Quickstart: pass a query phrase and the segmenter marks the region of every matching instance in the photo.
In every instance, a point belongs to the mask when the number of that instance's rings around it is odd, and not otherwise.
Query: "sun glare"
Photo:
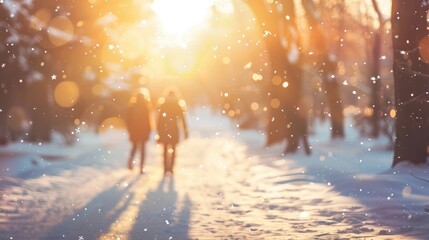
[[[196,28],[204,25],[205,21],[209,18],[211,13],[211,9],[214,4],[214,0],[185,0],[181,1],[173,0],[154,0],[154,1],[151,7],[158,17],[161,24],[162,30],[165,34],[170,35],[183,35]]]

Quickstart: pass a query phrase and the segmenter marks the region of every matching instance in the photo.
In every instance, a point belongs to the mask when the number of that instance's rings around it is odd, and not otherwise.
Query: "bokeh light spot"
[[[389,113],[390,116],[393,120],[396,116],[396,110],[395,109],[391,109]]]
[[[276,86],[279,86],[282,82],[282,78],[280,76],[276,75],[274,76],[273,76],[272,80],[272,84]]]
[[[106,119],[100,124],[99,128],[99,132],[102,132],[113,129],[124,129],[125,127],[125,123],[122,118],[118,117],[111,117]]]
[[[283,88],[287,88],[289,85],[289,83],[287,82],[283,82],[282,86]]]
[[[279,99],[275,98],[273,98],[270,102],[270,106],[274,109],[275,109],[279,108],[280,104],[280,103]]]
[[[66,44],[72,40],[74,36],[74,28],[72,23],[67,17],[63,16],[59,16],[52,19],[49,26],[48,31],[49,38],[52,44],[56,46],[61,46]]]
[[[429,63],[429,36],[424,36],[419,43],[419,51],[422,58],[425,63]]]
[[[50,12],[46,9],[39,9],[32,17],[30,23],[30,27],[34,29],[42,29],[47,27],[52,17]]]
[[[263,76],[257,73],[253,73],[252,75],[252,79],[255,81],[261,81],[263,78]]]
[[[253,104],[252,102],[250,106],[251,108],[251,109],[255,111],[259,109],[259,104],[257,102],[253,102]]]
[[[402,192],[402,194],[404,197],[408,197],[411,196],[412,190],[410,186],[405,186]]]
[[[372,116],[374,113],[374,109],[371,107],[366,107],[364,110],[364,115],[368,117]]]
[[[75,105],[79,98],[80,93],[78,85],[74,82],[70,81],[63,81],[57,85],[54,91],[54,97],[55,101],[59,106],[64,107],[71,107]]]

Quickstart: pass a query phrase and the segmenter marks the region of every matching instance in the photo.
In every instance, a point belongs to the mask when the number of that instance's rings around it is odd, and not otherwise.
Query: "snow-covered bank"
[[[427,208],[429,192],[426,187],[429,183],[410,175],[425,177],[428,166],[417,167],[402,165],[390,170],[391,153],[381,150],[382,142],[371,140],[360,140],[349,128],[346,142],[331,142],[325,125],[319,124],[310,140],[313,150],[313,156],[306,156],[301,152],[289,156],[281,156],[284,145],[279,144],[266,150],[262,134],[255,131],[241,131],[224,117],[216,115],[205,109],[198,109],[190,112],[191,137],[180,146],[174,178],[162,177],[161,150],[153,142],[148,143],[147,161],[144,175],[124,169],[129,147],[126,136],[121,132],[112,132],[99,138],[91,135],[81,137],[80,143],[72,147],[62,147],[55,145],[31,146],[21,143],[0,149],[0,164],[13,161],[17,169],[22,163],[21,170],[8,170],[6,175],[1,175],[0,188],[1,200],[0,209],[0,239],[347,239],[351,238],[372,239],[426,239],[429,235]],[[29,155],[39,157],[35,165],[28,159]]]

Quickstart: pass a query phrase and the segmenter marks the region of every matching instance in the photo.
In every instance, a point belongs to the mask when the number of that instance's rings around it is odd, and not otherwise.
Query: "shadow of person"
[[[48,231],[48,232],[43,239],[80,239],[80,236],[85,236],[85,239],[97,239],[102,234],[108,231],[112,225],[126,209],[126,208],[130,203],[133,193],[129,191],[134,184],[140,179],[138,175],[129,180],[126,177],[122,178],[110,188],[99,194],[81,209],[71,215],[67,216],[58,224]],[[127,187],[117,187],[127,183]],[[130,197],[124,198],[127,194]],[[124,200],[123,204],[119,204]]]
[[[182,208],[177,217],[175,213],[178,207],[178,194],[175,188],[175,182],[174,177],[163,177],[155,191],[149,191],[139,210],[139,213],[134,226],[128,238],[132,240],[149,239],[190,239],[188,235],[191,204],[189,197],[186,194]]]

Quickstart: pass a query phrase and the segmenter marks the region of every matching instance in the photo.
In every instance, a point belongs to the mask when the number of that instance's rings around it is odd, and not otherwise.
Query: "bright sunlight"
[[[186,0],[182,1],[170,0],[155,0],[152,5],[152,9],[156,14],[160,21],[163,32],[168,35],[172,35],[181,36],[185,35],[195,28],[203,25],[210,16],[211,12],[211,8],[214,4],[214,0]]]

